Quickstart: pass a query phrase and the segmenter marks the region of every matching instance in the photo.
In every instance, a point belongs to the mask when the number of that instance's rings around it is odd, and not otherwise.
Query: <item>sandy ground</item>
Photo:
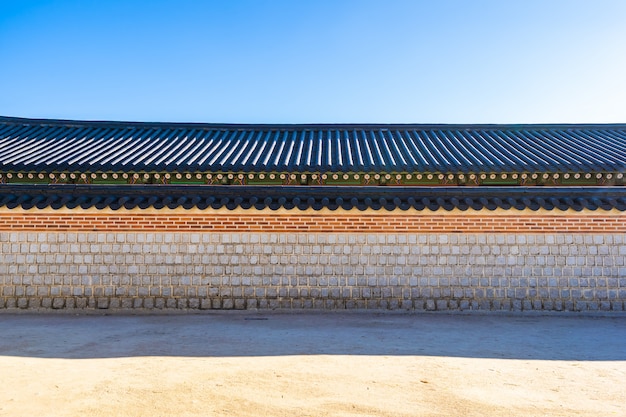
[[[626,416],[626,316],[586,317],[567,315],[477,315],[334,313],[295,314],[217,313],[198,315],[130,316],[12,315],[0,314],[0,416],[415,416]]]

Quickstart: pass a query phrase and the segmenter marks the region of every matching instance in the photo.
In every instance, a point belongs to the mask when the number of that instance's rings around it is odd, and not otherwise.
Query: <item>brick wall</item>
[[[625,310],[626,295],[626,234],[623,215],[618,212],[549,213],[497,211],[492,213],[326,212],[261,212],[251,215],[242,211],[188,212],[176,209],[169,212],[7,211],[1,213],[0,240],[0,308],[82,309],[87,308],[199,309],[310,308],[336,309],[353,308],[429,310]]]
[[[0,212],[0,230],[13,231],[19,230],[36,231],[151,231],[192,232],[203,231],[226,232],[307,232],[364,233],[515,233],[525,232],[546,233],[576,232],[626,233],[626,215],[619,212],[595,212],[562,214],[526,212],[511,214],[503,210],[497,213],[482,211],[469,213],[458,211],[440,214],[428,212],[361,213],[352,211],[319,213],[313,211],[292,213],[286,212],[275,213],[270,210],[249,214],[242,210],[233,213],[226,210],[189,214],[181,209],[147,213],[137,210],[122,212],[108,211],[101,214],[97,211],[57,212],[50,210],[40,212],[22,211],[10,211]]]

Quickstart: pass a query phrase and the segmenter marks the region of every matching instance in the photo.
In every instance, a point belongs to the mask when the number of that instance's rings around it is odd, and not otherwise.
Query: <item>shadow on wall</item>
[[[587,361],[626,360],[626,316],[600,317],[585,317],[564,315],[481,315],[316,313],[312,314],[248,313],[215,313],[199,315],[93,316],[2,314],[0,322],[0,356],[79,359],[90,358],[112,358],[142,356],[215,357],[282,356],[289,355],[374,355],[397,356],[434,356],[536,360],[572,360]]]

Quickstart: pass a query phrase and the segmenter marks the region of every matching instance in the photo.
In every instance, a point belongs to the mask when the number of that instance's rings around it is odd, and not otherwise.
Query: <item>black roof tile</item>
[[[626,124],[588,125],[462,125],[378,124],[342,125],[312,124],[292,125],[108,122],[28,119],[0,117],[0,171],[80,171],[87,172],[110,171],[127,172],[148,171],[191,172],[227,171],[246,172],[431,172],[449,173],[520,172],[626,172]]]
[[[0,186],[0,207],[29,209],[34,208],[97,208],[127,209],[152,207],[157,209],[182,207],[188,209],[196,207],[201,209],[212,208],[277,209],[281,208],[305,210],[310,208],[317,210],[324,208],[335,210],[339,208],[364,210],[427,209],[463,210],[528,209],[535,211],[541,208],[548,210],[612,210],[626,211],[626,188],[622,187],[390,187],[274,186],[238,186],[182,185],[178,186],[138,185],[9,185]]]

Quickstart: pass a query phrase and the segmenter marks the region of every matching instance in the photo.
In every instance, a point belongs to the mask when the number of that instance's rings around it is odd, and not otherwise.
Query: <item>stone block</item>
[[[108,309],[109,307],[109,299],[106,297],[98,297],[96,301],[96,307],[99,309]]]
[[[52,308],[56,310],[64,307],[65,305],[65,299],[60,297],[55,297],[52,301]]]
[[[598,302],[596,301],[588,301],[586,304],[587,310],[591,311],[595,311],[599,310],[600,306]]]
[[[448,310],[448,304],[447,300],[437,300],[436,303],[436,310],[443,311]]]
[[[162,297],[158,297],[154,299],[154,308],[159,309],[164,309],[166,306],[166,299]]]

